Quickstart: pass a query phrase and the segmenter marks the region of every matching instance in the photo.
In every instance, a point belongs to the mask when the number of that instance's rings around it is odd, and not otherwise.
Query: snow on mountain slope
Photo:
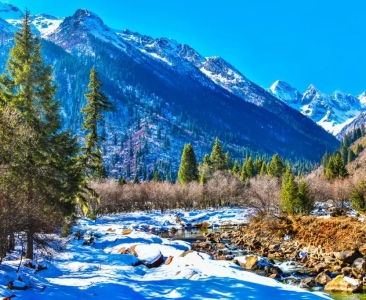
[[[23,13],[20,9],[16,7],[11,4],[7,3],[0,3],[0,18],[5,19],[22,19],[23,17]]]
[[[310,118],[326,130],[336,136],[341,131],[343,127],[351,123],[366,107],[366,93],[361,94],[358,98],[348,94],[337,91],[330,95],[325,94],[316,89],[312,84],[308,88],[302,95],[294,88],[287,83],[280,81],[276,81],[269,89],[271,93],[279,99]]]
[[[69,52],[79,51],[78,46],[83,43],[85,49],[89,47],[89,51],[92,55],[93,51],[88,42],[92,36],[104,42],[109,43],[121,50],[125,51],[125,45],[114,31],[104,24],[100,17],[94,13],[86,9],[78,9],[73,16],[65,18],[53,32],[49,32],[46,38],[59,45]]]
[[[32,23],[38,30],[40,33],[42,38],[45,38],[52,33],[59,27],[63,20],[63,18],[60,18],[56,17],[46,14],[39,14],[41,15],[36,15],[31,17]]]
[[[362,105],[366,106],[366,91],[364,92],[357,97]]]
[[[281,80],[278,80],[274,83],[273,83],[269,90],[269,91],[279,99],[284,102],[288,105],[296,109],[296,110],[300,110],[299,108],[301,101],[302,96],[299,91],[287,83]]]

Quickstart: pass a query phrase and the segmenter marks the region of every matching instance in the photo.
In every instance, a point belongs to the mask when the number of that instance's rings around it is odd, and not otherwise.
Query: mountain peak
[[[53,32],[48,35],[46,38],[59,45],[63,46],[67,46],[67,51],[78,53],[83,49],[91,55],[94,53],[89,44],[91,35],[103,42],[110,44],[112,44],[121,50],[125,50],[125,46],[115,31],[109,28],[102,20],[99,16],[87,9],[79,9],[70,17],[66,17]]]
[[[5,19],[22,19],[24,15],[22,11],[18,8],[8,3],[0,3],[0,18]]]
[[[74,21],[75,22],[81,23],[82,22],[90,22],[90,21],[102,24],[105,26],[103,21],[98,15],[87,9],[83,8],[84,9],[77,9],[73,16],[71,17]]]
[[[281,100],[289,105],[293,107],[297,105],[300,101],[302,96],[297,89],[293,87],[289,84],[286,82],[281,80],[277,80],[272,84],[270,88],[270,92],[277,98]]]

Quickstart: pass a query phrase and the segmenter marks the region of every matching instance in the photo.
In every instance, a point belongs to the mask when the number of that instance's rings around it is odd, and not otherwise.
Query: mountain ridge
[[[337,91],[329,95],[325,94],[318,90],[312,83],[303,94],[289,84],[281,80],[277,80],[269,89],[270,92],[280,100],[289,105],[298,111],[312,119],[315,122],[331,133],[337,135],[342,129],[350,123],[362,112],[366,109],[366,94],[365,92],[357,97]]]
[[[86,88],[90,67],[96,66],[104,83],[104,89],[116,108],[115,112],[107,114],[108,129],[103,133],[107,140],[105,151],[109,171],[116,176],[126,176],[128,168],[134,173],[141,175],[145,169],[157,168],[160,170],[170,168],[176,171],[184,143],[191,142],[196,148],[198,159],[206,152],[210,151],[211,141],[218,135],[227,150],[231,151],[234,157],[243,159],[245,151],[258,151],[271,155],[277,152],[288,158],[307,159],[315,162],[327,150],[335,149],[338,145],[337,141],[309,119],[286,105],[272,95],[249,80],[231,65],[219,57],[205,58],[191,47],[166,38],[155,39],[128,31],[111,30],[96,14],[81,8],[74,15],[63,19],[50,16],[40,15],[32,20],[38,22],[38,27],[53,28],[47,34],[39,32],[44,44],[43,52],[47,62],[52,64],[59,88],[58,95],[61,102],[63,124],[81,136],[80,127],[82,120],[80,109],[85,104],[84,93]],[[48,24],[45,20],[56,19],[59,23]]]

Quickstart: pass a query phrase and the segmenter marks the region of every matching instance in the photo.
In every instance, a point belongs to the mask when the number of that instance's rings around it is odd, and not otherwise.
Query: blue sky
[[[87,8],[99,15],[109,27],[120,29],[128,29],[155,37],[168,37],[190,45],[205,56],[217,55],[223,57],[251,80],[263,87],[269,87],[276,79],[283,79],[302,92],[312,83],[320,90],[327,93],[337,90],[357,95],[366,90],[366,22],[363,17],[366,10],[366,1],[356,0],[341,1],[335,0],[189,0],[182,1],[174,0],[64,0],[60,1],[46,0],[9,0],[8,2],[22,9],[28,7],[33,15],[42,12],[60,16],[71,16],[77,8]]]

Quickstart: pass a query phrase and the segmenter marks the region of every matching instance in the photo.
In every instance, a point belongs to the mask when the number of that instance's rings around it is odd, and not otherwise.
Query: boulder
[[[222,249],[226,248],[226,245],[222,243],[217,243],[216,245],[216,249]]]
[[[352,274],[352,268],[350,267],[343,267],[341,270],[342,274],[345,276],[351,276]]]
[[[322,272],[327,268],[329,267],[324,263],[320,263],[316,265],[315,265],[314,269],[315,269],[317,273],[321,273]]]
[[[362,257],[355,260],[352,265],[352,273],[355,277],[356,278],[363,278],[366,273],[366,258]]]
[[[272,274],[276,274],[280,275],[284,273],[283,272],[279,267],[275,266],[266,266],[265,265],[264,270],[267,275]]]
[[[159,249],[153,244],[137,244],[139,245],[134,245],[130,247],[130,253],[135,256],[140,260],[142,264],[146,265],[148,268],[152,268],[160,266],[163,261],[163,256]]]
[[[236,257],[235,261],[243,268],[249,270],[253,270],[257,267],[259,260],[260,259],[256,256],[248,256],[244,257]]]
[[[279,279],[282,277],[278,274],[272,274],[268,276],[269,278],[274,279]]]
[[[336,259],[346,263],[351,264],[358,258],[364,257],[363,256],[359,251],[358,249],[352,249],[354,250],[349,250],[336,253],[335,254]]]
[[[338,275],[336,278],[326,284],[324,288],[324,291],[329,292],[345,292],[350,293],[361,292],[363,288],[362,282],[360,283],[356,280],[352,278],[341,275]]]
[[[24,282],[17,280],[13,280],[15,281],[10,281],[8,284],[8,288],[11,290],[26,290],[27,288],[26,284]]]
[[[117,253],[122,254],[127,254],[128,252],[126,248],[124,247],[120,248],[117,252]]]
[[[316,282],[314,278],[310,277],[306,278],[305,278],[301,280],[300,285],[301,288],[311,288],[316,286]]]
[[[329,272],[323,272],[319,273],[315,279],[315,282],[322,285],[325,285],[332,280],[329,276],[328,273]]]

